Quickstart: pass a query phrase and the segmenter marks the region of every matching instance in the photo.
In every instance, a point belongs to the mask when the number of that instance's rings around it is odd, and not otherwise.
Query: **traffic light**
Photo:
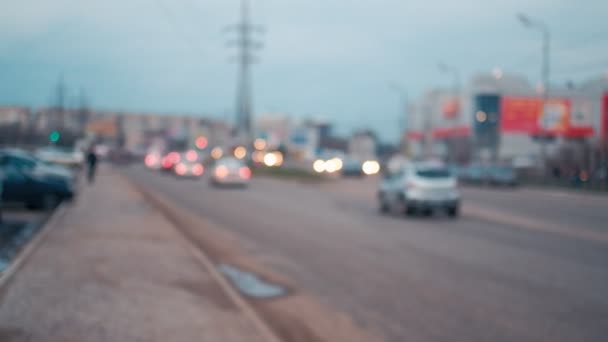
[[[52,131],[49,135],[49,141],[53,143],[55,143],[59,141],[60,139],[60,133],[57,131]]]

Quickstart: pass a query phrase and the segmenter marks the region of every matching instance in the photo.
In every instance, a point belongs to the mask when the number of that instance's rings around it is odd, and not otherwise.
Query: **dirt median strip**
[[[266,268],[259,262],[251,257],[234,235],[211,224],[195,213],[175,205],[161,194],[142,186],[125,175],[123,175],[137,190],[172,222],[206,261],[201,260],[218,279],[222,286],[245,312],[264,333],[269,335],[269,341],[309,342],[340,341],[382,341],[380,334],[361,329],[347,314],[338,312],[319,303],[316,298],[299,290],[291,280]],[[221,264],[227,264],[255,274],[265,281],[280,285],[288,289],[287,295],[271,299],[256,299],[243,296],[235,288],[215,267]]]

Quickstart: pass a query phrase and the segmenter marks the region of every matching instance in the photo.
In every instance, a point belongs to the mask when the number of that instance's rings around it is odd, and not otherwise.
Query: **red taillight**
[[[251,170],[247,167],[241,167],[239,170],[239,174],[240,178],[247,179],[251,178]]]
[[[192,172],[195,176],[199,176],[203,174],[204,172],[204,167],[200,164],[195,164],[192,168]]]
[[[193,150],[189,150],[186,154],[186,159],[191,162],[195,162],[198,158],[198,154],[197,152]]]
[[[187,172],[187,166],[185,164],[181,163],[175,166],[175,172],[179,175],[185,175]]]
[[[148,154],[145,158],[145,165],[149,167],[153,167],[156,163],[157,165],[158,160],[157,156],[150,154]]]
[[[173,164],[170,160],[169,157],[164,157],[161,162],[161,166],[165,169],[170,169]]]
[[[179,153],[175,152],[172,152],[167,155],[169,162],[175,165],[175,164],[179,163],[181,158],[180,157]]]

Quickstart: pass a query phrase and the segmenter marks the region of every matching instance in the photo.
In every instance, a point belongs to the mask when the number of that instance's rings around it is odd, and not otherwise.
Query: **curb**
[[[153,192],[145,189],[125,175],[120,172],[116,172],[120,177],[133,187],[136,192],[140,194],[143,198],[160,212],[183,239],[193,257],[202,264],[225,294],[233,303],[252,323],[261,336],[268,342],[281,342],[281,340],[269,325],[234,287],[215,267],[210,257],[200,248],[191,242],[187,234],[180,227],[180,222],[171,214],[171,209],[164,205]]]
[[[42,226],[38,232],[24,247],[17,255],[7,268],[2,272],[0,272],[0,290],[3,290],[8,285],[15,275],[38,247],[48,234],[56,223],[65,213],[69,207],[68,202],[63,201],[54,211]]]

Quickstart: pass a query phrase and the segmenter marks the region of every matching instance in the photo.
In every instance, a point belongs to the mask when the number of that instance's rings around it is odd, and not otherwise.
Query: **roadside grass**
[[[275,168],[257,167],[252,169],[255,176],[262,176],[278,178],[283,179],[311,183],[315,183],[327,181],[327,179],[321,175],[305,170],[297,169]]]

